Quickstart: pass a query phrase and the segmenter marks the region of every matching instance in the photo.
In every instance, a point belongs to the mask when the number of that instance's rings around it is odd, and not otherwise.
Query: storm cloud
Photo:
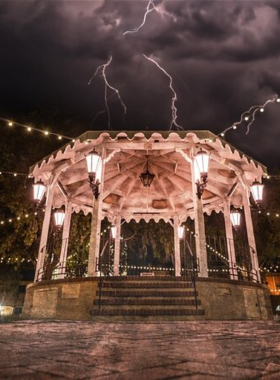
[[[186,129],[208,129],[217,134],[240,118],[240,114],[255,104],[262,104],[275,93],[280,93],[280,6],[279,1],[215,1],[155,0],[156,10],[149,14],[145,25],[136,33],[122,35],[125,31],[132,30],[141,24],[148,1],[99,0],[95,1],[2,1],[0,5],[0,116],[19,115],[40,108],[58,108],[63,114],[76,117],[80,133],[90,129],[107,129],[107,118],[104,112],[95,117],[100,112],[105,111],[104,98],[104,82],[100,74],[95,77],[89,87],[88,82],[98,66],[103,65],[112,55],[112,62],[107,69],[108,81],[118,89],[127,107],[127,114],[123,115],[121,105],[113,91],[108,94],[113,129],[137,129],[165,130],[169,128],[171,116],[170,108],[172,93],[169,88],[169,80],[157,67],[144,58],[143,54],[154,57],[173,78],[173,84],[178,96],[178,123]],[[279,133],[280,106],[274,104],[267,107],[266,112],[258,117],[247,136],[245,127],[228,133],[227,138],[229,142],[265,164],[280,166]]]

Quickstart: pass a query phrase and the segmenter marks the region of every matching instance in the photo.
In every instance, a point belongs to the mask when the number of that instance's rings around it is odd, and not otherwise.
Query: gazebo
[[[209,131],[194,131],[90,131],[83,134],[70,143],[45,158],[30,168],[30,176],[34,177],[34,182],[46,188],[46,204],[35,277],[37,285],[43,282],[43,272],[50,225],[53,209],[64,209],[64,215],[61,250],[59,264],[60,268],[66,267],[67,258],[67,248],[72,212],[81,212],[92,215],[87,278],[96,278],[101,275],[96,264],[101,248],[100,244],[101,222],[106,217],[115,228],[114,251],[114,277],[119,277],[121,226],[122,221],[141,220],[158,222],[162,219],[172,225],[174,230],[174,270],[175,278],[182,276],[179,229],[188,218],[194,219],[195,252],[197,263],[197,278],[206,279],[210,276],[207,259],[207,243],[205,233],[204,215],[209,215],[214,211],[223,213],[225,226],[229,281],[237,281],[243,269],[236,261],[233,227],[232,223],[238,223],[240,215],[238,210],[242,209],[246,224],[248,246],[250,247],[250,280],[256,284],[261,282],[251,212],[250,194],[252,184],[260,193],[262,177],[266,176],[266,168]],[[63,280],[64,275],[62,269],[58,274],[58,280]],[[95,169],[90,169],[90,165],[95,165]]]

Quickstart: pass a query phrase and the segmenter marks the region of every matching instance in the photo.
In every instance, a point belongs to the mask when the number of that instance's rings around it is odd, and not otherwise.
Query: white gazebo
[[[67,256],[67,248],[72,212],[92,213],[91,233],[88,263],[88,277],[96,276],[96,259],[99,254],[101,221],[106,217],[116,228],[114,256],[114,275],[119,276],[121,221],[160,220],[171,223],[174,228],[174,258],[175,276],[181,276],[180,243],[178,233],[179,226],[189,218],[194,219],[196,242],[196,254],[199,261],[199,277],[208,277],[207,252],[205,233],[204,214],[210,215],[212,211],[223,212],[224,216],[228,251],[231,264],[230,275],[233,280],[237,272],[231,215],[231,208],[243,208],[249,245],[251,249],[251,266],[256,275],[256,280],[260,281],[257,253],[250,207],[250,186],[256,181],[260,182],[266,174],[266,168],[262,165],[239,151],[209,131],[139,131],[89,131],[78,137],[74,143],[68,144],[36,164],[30,170],[30,175],[34,178],[34,182],[42,181],[46,187],[46,203],[35,280],[40,280],[39,273],[44,264],[46,248],[48,239],[52,210],[65,206],[65,217],[63,226],[60,265],[65,267]],[[94,150],[100,156],[102,164],[90,184],[86,156]],[[202,152],[209,157],[209,166],[205,173],[198,170],[196,156]],[[154,177],[150,186],[144,186],[140,176],[148,170]]]

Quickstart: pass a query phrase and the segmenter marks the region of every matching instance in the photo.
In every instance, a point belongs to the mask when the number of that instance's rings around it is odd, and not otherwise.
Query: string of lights
[[[260,105],[256,105],[252,106],[248,111],[243,112],[239,120],[231,125],[231,126],[227,128],[217,135],[223,137],[224,137],[227,132],[231,130],[236,130],[239,126],[244,125],[246,126],[246,134],[250,133],[250,128],[255,120],[258,113],[263,113],[265,110],[266,106],[270,103],[280,103],[280,98],[278,95],[274,95],[272,98],[267,100],[264,104]]]
[[[25,177],[30,178],[31,178],[31,176],[25,173],[15,172],[8,171],[2,170],[0,168],[0,175],[10,175],[14,177],[21,176],[27,178]]]
[[[11,224],[15,222],[26,221],[26,219],[30,218],[32,215],[36,216],[38,215],[38,211],[33,212],[24,214],[24,216],[15,216],[10,218],[2,219],[0,221],[0,226],[3,226]]]
[[[71,137],[46,130],[41,129],[37,127],[35,127],[6,119],[7,118],[0,117],[0,120],[6,123],[7,123],[8,127],[12,128],[14,126],[21,127],[27,130],[27,132],[30,132],[35,131],[41,133],[46,136],[54,136],[58,138],[58,140],[62,140],[65,139],[74,142],[76,140]]]

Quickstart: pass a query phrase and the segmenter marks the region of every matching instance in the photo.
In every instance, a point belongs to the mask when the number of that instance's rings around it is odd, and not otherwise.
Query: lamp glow
[[[89,153],[86,157],[88,173],[91,176],[96,176],[97,169],[99,164],[101,163],[101,159],[97,152],[94,149],[93,151]]]
[[[65,216],[65,214],[64,210],[60,209],[54,212],[54,217],[55,225],[58,229],[62,228]]]
[[[241,217],[240,212],[239,214],[238,210],[232,210],[230,214],[230,217],[233,228],[237,229],[240,225]]]
[[[40,203],[43,197],[46,190],[46,187],[42,181],[36,182],[38,183],[33,184],[33,196],[34,200],[38,203]]]
[[[185,227],[183,226],[179,226],[178,229],[178,236],[181,241],[184,237]]]
[[[251,192],[255,202],[258,203],[262,201],[263,197],[263,191],[264,185],[257,181],[256,181],[252,184],[251,188]]]
[[[201,176],[199,177],[203,177],[207,176],[208,172],[209,162],[209,155],[208,153],[201,150],[196,154],[195,158],[194,156],[195,164],[195,171],[197,171],[197,175]]]
[[[115,239],[116,238],[116,234],[117,230],[116,226],[111,226],[111,230],[112,238]]]
[[[99,195],[99,184],[101,183],[102,167],[102,160],[98,153],[94,150],[93,151],[89,153],[86,157],[87,166],[89,177],[90,185],[94,196],[96,200],[97,199]]]

